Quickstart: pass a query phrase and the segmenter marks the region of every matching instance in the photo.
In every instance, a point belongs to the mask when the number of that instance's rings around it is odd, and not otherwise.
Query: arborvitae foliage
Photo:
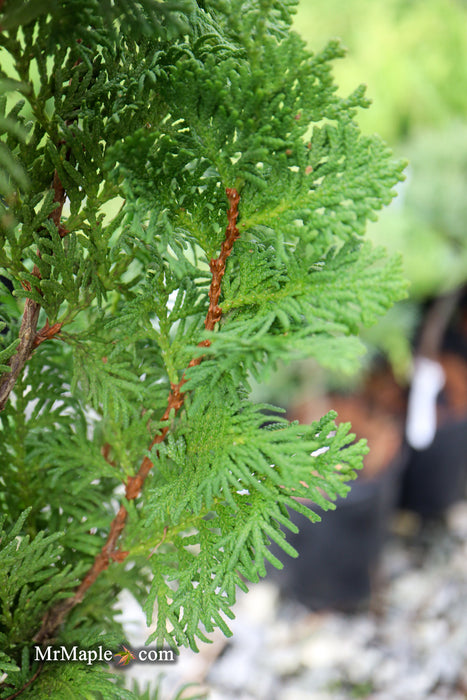
[[[272,540],[294,557],[283,531],[294,529],[287,512],[292,508],[315,518],[295,497],[305,497],[328,509],[338,494],[345,494],[366,449],[332,413],[313,425],[290,423],[279,414],[264,428],[269,407],[252,404],[248,380],[266,378],[279,360],[312,356],[328,366],[350,368],[360,355],[359,328],[372,322],[404,293],[398,265],[361,241],[366,221],[389,200],[402,171],[379,138],[362,136],[354,120],[358,108],[368,106],[361,87],[346,99],[337,96],[330,65],[343,51],[335,42],[313,56],[290,28],[294,0],[76,1],[1,2],[0,151],[1,288],[0,471],[2,527],[0,538],[0,697],[55,697],[96,697],[135,697],[117,688],[103,667],[79,665],[37,665],[29,653],[33,641],[116,646],[125,639],[114,608],[117,592],[127,587],[141,603],[155,629],[149,641],[194,649],[218,626],[227,634],[236,592],[265,574],[265,560],[283,566],[267,549]]]

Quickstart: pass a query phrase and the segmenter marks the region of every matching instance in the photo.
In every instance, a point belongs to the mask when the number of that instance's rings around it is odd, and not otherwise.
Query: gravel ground
[[[467,698],[467,502],[461,502],[450,509],[443,521],[422,524],[416,517],[398,516],[394,524],[394,530],[383,554],[379,588],[369,608],[352,614],[329,612],[314,613],[297,603],[283,599],[274,584],[265,581],[252,587],[249,594],[240,596],[235,609],[236,617],[232,624],[233,637],[228,640],[217,634],[212,645],[203,645],[199,655],[183,649],[177,664],[161,667],[135,666],[128,671],[141,683],[154,682],[155,674],[164,673],[162,700],[169,700],[182,683],[199,682],[210,700],[354,700],[361,697],[370,700],[461,700]],[[141,644],[141,624],[129,631],[129,641]]]

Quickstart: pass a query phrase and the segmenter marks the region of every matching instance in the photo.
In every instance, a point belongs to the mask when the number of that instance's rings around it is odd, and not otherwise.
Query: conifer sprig
[[[158,644],[192,647],[217,627],[227,634],[236,592],[265,574],[265,562],[282,565],[269,549],[272,541],[293,557],[284,532],[293,528],[290,509],[317,519],[298,499],[307,498],[326,510],[356,475],[366,449],[332,413],[310,426],[294,424],[251,400],[250,377],[263,381],[279,361],[308,356],[327,366],[346,368],[354,365],[361,346],[357,334],[405,293],[398,264],[361,242],[367,220],[390,199],[403,171],[379,139],[362,135],[353,117],[368,104],[360,87],[345,99],[337,94],[330,63],[343,55],[337,41],[313,55],[290,26],[296,0],[6,0],[0,8],[0,92],[0,148],[0,372],[5,410],[0,412],[0,510],[22,538],[22,590],[6,587],[5,611],[15,610],[20,635],[0,627],[0,678],[8,677],[0,698],[16,693],[34,700],[82,696],[83,685],[98,697],[135,698],[131,692],[117,688],[104,669],[49,665],[38,677],[29,652],[32,637],[90,646],[97,638],[119,646],[126,634],[115,615],[118,592],[130,590],[146,613]],[[56,536],[62,550],[31,590],[28,575],[36,570],[38,550],[49,535]],[[14,582],[17,555],[14,542],[4,572]],[[40,603],[32,612],[27,605],[31,592]],[[225,231],[225,194],[230,204]],[[236,228],[240,195],[242,220]]]
[[[23,686],[7,697],[6,696],[5,700],[13,700],[23,694],[25,690],[33,684],[37,679],[42,672],[44,666],[44,662],[42,662],[32,676],[25,682]],[[4,0],[0,0],[0,10],[1,8],[1,4]]]
[[[107,569],[111,562],[123,562],[129,553],[119,549],[119,540],[127,521],[128,509],[122,504],[111,524],[107,539],[73,596],[53,607],[45,615],[41,628],[34,638],[37,643],[43,643],[53,637],[54,633],[71,609],[82,601],[87,591],[103,571]],[[218,304],[221,292],[221,284],[225,271],[226,261],[232,251],[234,243],[240,234],[237,226],[239,195],[235,188],[226,188],[226,194],[230,204],[227,214],[227,225],[219,256],[209,262],[212,276],[209,292],[209,305],[204,324],[206,330],[212,331],[221,318],[222,311]],[[161,431],[153,438],[149,446],[149,451],[164,441],[169,431],[168,421],[176,416],[182,407],[184,402],[186,391],[182,391],[182,387],[189,381],[184,374],[178,384],[172,384],[167,403],[167,407],[160,422],[165,424]],[[149,457],[145,455],[136,475],[128,477],[125,492],[126,501],[135,500],[140,494],[146,479],[154,464]],[[197,366],[202,362],[203,356],[198,356],[190,361],[188,368]],[[209,347],[212,341],[208,339],[200,343],[200,347]]]

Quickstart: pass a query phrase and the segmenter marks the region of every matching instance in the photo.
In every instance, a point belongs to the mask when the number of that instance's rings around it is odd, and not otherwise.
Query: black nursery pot
[[[451,505],[464,497],[467,477],[467,418],[450,422],[439,427],[432,443],[429,447],[423,450],[410,449],[409,457],[401,484],[400,507],[415,512],[423,517],[438,517]]]
[[[396,503],[406,452],[402,451],[378,476],[371,479],[359,478],[351,484],[351,490],[346,498],[337,498],[335,511],[324,511],[310,503],[310,507],[322,517],[321,522],[312,523],[306,517],[295,512],[290,514],[293,521],[299,528],[299,534],[287,534],[287,539],[300,554],[297,559],[281,556],[276,548],[272,551],[284,562],[284,569],[271,574],[283,593],[313,609],[334,608],[351,611],[368,598],[372,592],[380,554],[387,533],[389,521]]]

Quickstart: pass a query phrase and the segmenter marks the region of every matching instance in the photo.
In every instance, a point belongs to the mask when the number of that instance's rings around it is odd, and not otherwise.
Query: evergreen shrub
[[[325,508],[349,489],[366,449],[331,412],[313,425],[290,424],[279,411],[265,428],[267,406],[251,403],[249,381],[265,381],[279,360],[312,357],[327,366],[349,369],[359,363],[359,328],[371,324],[405,293],[399,263],[363,240],[366,222],[390,199],[403,171],[379,137],[362,135],[355,121],[357,110],[368,105],[361,86],[345,99],[337,96],[330,65],[344,53],[335,41],[313,55],[290,28],[295,0],[8,0],[0,3],[0,166],[0,310],[2,321],[0,352],[0,698],[134,698],[103,665],[36,663],[32,643],[118,647],[125,639],[115,603],[119,592],[127,588],[141,604],[153,629],[147,643],[194,649],[218,627],[227,635],[236,593],[265,574],[265,560],[283,566],[267,549],[273,540],[294,557],[283,530],[294,530],[289,509],[316,517],[295,498],[304,497]]]

